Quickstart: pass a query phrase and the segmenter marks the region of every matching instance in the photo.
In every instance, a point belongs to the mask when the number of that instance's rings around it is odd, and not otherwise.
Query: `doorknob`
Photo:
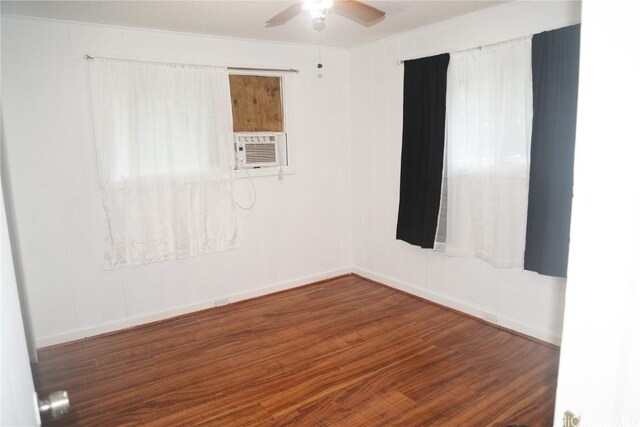
[[[67,391],[57,391],[50,393],[47,399],[38,400],[38,405],[40,413],[48,413],[54,418],[66,413],[69,409],[70,403]]]

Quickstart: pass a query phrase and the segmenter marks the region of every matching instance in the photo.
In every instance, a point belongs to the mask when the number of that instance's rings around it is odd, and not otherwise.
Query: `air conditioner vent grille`
[[[277,157],[275,144],[255,143],[245,143],[246,162],[250,164],[272,163],[277,162]]]
[[[281,143],[278,139],[278,134],[270,133],[257,133],[238,133],[234,134],[234,145],[236,160],[236,169],[241,168],[260,168],[275,167],[280,165],[280,149],[279,144]],[[280,134],[281,137],[286,138],[285,134]],[[286,139],[284,139],[284,144],[286,144]]]

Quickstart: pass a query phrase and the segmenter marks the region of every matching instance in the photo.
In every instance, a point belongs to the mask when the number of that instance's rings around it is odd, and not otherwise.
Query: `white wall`
[[[350,76],[354,258],[355,271],[374,279],[547,341],[559,344],[562,328],[565,280],[514,270],[497,269],[482,261],[471,258],[451,258],[395,240],[399,187],[402,125],[402,91],[403,67],[397,64],[398,59],[415,58],[480,46],[577,23],[580,16],[580,2],[528,2],[507,5],[429,27],[352,49],[350,53]]]
[[[350,263],[350,185],[348,144],[348,55],[344,49],[326,49],[323,53],[322,79],[317,76],[317,47],[292,44],[265,43],[165,32],[2,16],[2,112],[20,255],[37,344],[43,346],[78,338],[213,305],[213,300],[230,296],[231,301],[344,273]],[[296,174],[279,183],[276,177],[257,178],[258,203],[250,213],[241,213],[241,248],[230,252],[109,271],[102,270],[103,232],[90,109],[86,54],[227,65],[297,68],[302,69],[287,88],[293,95],[291,137],[295,146]],[[247,181],[238,182],[242,203],[250,200]]]
[[[316,68],[317,47],[282,43],[265,43],[156,31],[10,17],[2,17],[2,48],[3,116],[21,265],[39,347],[211,306],[214,300],[226,296],[235,300],[352,271],[556,344],[560,341],[565,281],[520,271],[495,269],[480,260],[451,258],[395,240],[402,130],[402,69],[397,60],[474,47],[579,22],[580,3],[531,2],[511,4],[352,49],[325,49],[321,79]],[[296,174],[287,177],[281,185],[274,176],[257,179],[259,202],[253,211],[242,215],[242,244],[238,251],[111,271],[102,270],[102,225],[92,132],[85,53],[136,58],[230,65],[299,68],[303,71],[293,79],[295,121],[291,132],[296,145]]]

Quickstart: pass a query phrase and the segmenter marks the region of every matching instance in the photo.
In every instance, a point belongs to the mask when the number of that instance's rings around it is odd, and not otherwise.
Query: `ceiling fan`
[[[329,11],[334,11],[339,14],[360,24],[368,27],[376,24],[382,20],[385,16],[385,12],[361,2],[357,0],[326,0],[303,0],[289,7],[273,17],[266,22],[266,27],[276,27],[284,24],[296,17],[304,11],[308,11],[312,18],[316,28],[325,23]]]

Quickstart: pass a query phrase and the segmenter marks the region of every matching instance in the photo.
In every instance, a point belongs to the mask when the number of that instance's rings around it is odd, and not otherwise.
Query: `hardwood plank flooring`
[[[348,276],[118,332],[39,350],[40,361],[34,368],[35,385],[42,396],[60,388],[69,391],[72,411],[57,420],[44,419],[45,425],[119,426],[123,425],[192,426],[269,426],[284,425],[307,426],[506,426],[514,424],[541,427],[552,425],[559,353],[558,349],[492,326],[478,320],[356,276]]]

